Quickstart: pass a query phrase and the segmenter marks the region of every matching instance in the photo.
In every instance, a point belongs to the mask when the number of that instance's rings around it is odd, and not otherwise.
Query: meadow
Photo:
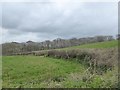
[[[111,70],[107,70],[107,72],[102,74],[102,75],[95,74],[91,74],[88,70],[89,67],[86,65],[82,63],[79,63],[75,60],[70,60],[62,58],[58,58],[41,56],[28,55],[20,56],[16,55],[18,56],[3,56],[2,59],[2,77],[3,81],[2,86],[4,88],[21,88],[19,87],[26,88],[116,88],[118,84],[118,69],[117,65]],[[89,44],[79,46],[71,47],[69,49],[87,48],[112,48],[117,47],[118,44],[117,41],[110,41],[108,42],[104,42]],[[64,48],[63,50],[67,50],[68,49]]]
[[[68,80],[67,79],[70,74],[76,73],[78,72],[83,73],[84,69],[85,70],[84,66],[79,64],[76,62],[72,62],[59,59],[54,59],[45,57],[27,56],[6,56],[8,57],[3,57],[3,87],[61,87],[62,84],[60,83],[67,83]],[[55,86],[56,85],[58,86]]]
[[[72,46],[72,47],[68,47],[68,48],[62,48],[62,49],[60,49],[60,50],[70,50],[71,49],[97,48],[100,49],[103,48],[104,49],[104,48],[108,48],[108,49],[113,47],[118,47],[119,44],[118,44],[118,40],[106,41],[105,42],[97,42],[97,43],[83,44],[83,45],[79,45],[79,46]],[[59,49],[58,50],[59,50]]]

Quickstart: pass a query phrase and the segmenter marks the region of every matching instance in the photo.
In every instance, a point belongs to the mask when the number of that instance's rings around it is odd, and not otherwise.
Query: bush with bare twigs
[[[47,54],[47,56],[57,58],[61,58],[70,60],[72,59],[78,61],[79,63],[83,63],[91,67],[91,69],[90,69],[92,73],[96,73],[101,74],[102,72],[106,72],[108,70],[112,70],[115,65],[117,65],[117,61],[118,53],[117,48],[113,48],[109,49],[88,49],[72,50],[49,50]]]

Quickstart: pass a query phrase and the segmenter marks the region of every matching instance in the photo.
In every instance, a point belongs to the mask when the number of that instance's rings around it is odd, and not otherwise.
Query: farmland
[[[116,40],[111,40],[113,41],[100,42],[88,44],[81,45],[79,46],[75,46],[67,48],[63,48],[63,50],[76,49],[89,48],[101,48],[99,49],[104,48],[109,48],[107,49],[114,47],[118,47],[118,41]]]
[[[19,56],[16,57],[12,56],[14,57],[9,56],[11,57],[3,57],[3,76],[3,87],[19,87],[20,85],[24,87],[46,87],[48,84],[48,88],[51,84],[57,84],[62,85],[60,84],[59,84],[59,80],[63,80],[67,78],[67,77],[71,72],[71,74],[77,72],[81,72],[81,74],[84,70],[83,66],[78,64],[78,63],[67,61],[56,59],[46,58],[42,57],[28,56],[23,57]],[[54,81],[56,82],[53,82]]]
[[[2,62],[3,66],[3,85],[2,83],[3,88],[9,87],[11,88],[13,87],[18,88],[22,87],[27,88],[29,87],[34,88],[62,88],[60,87],[67,88],[96,88],[103,87],[108,88],[113,87],[111,88],[117,87],[118,81],[118,74],[117,69],[118,69],[117,65],[111,70],[107,70],[106,72],[101,75],[95,74],[91,74],[90,71],[88,71],[89,66],[83,63],[79,63],[76,59],[70,58],[72,59],[59,58],[53,57],[51,54],[51,57],[47,56],[48,57],[44,56],[25,55],[23,56],[3,56]],[[96,57],[99,58],[104,59],[108,58],[111,60],[117,59],[114,56],[118,54],[116,53],[112,56],[113,58],[107,56],[113,55],[111,54],[115,52],[116,52],[116,48],[118,44],[117,45],[117,41],[111,41],[107,42],[103,42],[83,45],[79,46],[71,47],[68,49],[76,49],[81,48],[79,49],[88,48],[86,47],[91,48],[94,50],[91,51],[95,52],[94,47],[98,49],[97,52],[98,53],[100,52],[102,53],[98,54],[98,56],[102,56],[103,54],[103,57]],[[101,50],[101,49],[99,48],[104,48],[104,51],[101,52]],[[69,50],[65,48],[64,48],[63,50]],[[116,62],[117,60],[113,61]]]

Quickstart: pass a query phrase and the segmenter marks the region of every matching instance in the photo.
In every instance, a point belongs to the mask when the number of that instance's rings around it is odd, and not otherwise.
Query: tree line
[[[48,40],[41,42],[37,42],[29,41],[22,43],[15,42],[5,43],[2,44],[2,55],[10,55],[14,53],[18,53],[27,52],[36,51],[45,50],[52,49],[63,48],[67,47],[76,46],[89,43],[101,42],[105,41],[109,41],[114,40],[113,36],[94,36],[94,37],[78,38],[64,39],[58,38],[52,41]]]

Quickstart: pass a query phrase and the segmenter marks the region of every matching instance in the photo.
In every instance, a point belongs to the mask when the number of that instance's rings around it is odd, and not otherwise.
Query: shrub
[[[47,54],[47,52],[43,51],[40,51],[36,52],[32,52],[33,55],[38,56],[43,56]]]
[[[117,65],[118,53],[118,52],[117,48],[113,48],[111,49],[88,49],[72,50],[66,50],[68,51],[62,50],[49,50],[47,54],[47,56],[58,58],[61,58],[71,60],[71,59],[76,60],[80,63],[85,64],[86,64],[86,65],[91,67],[90,72],[93,73],[102,74],[102,73],[107,71],[108,70],[112,70],[115,65]]]

